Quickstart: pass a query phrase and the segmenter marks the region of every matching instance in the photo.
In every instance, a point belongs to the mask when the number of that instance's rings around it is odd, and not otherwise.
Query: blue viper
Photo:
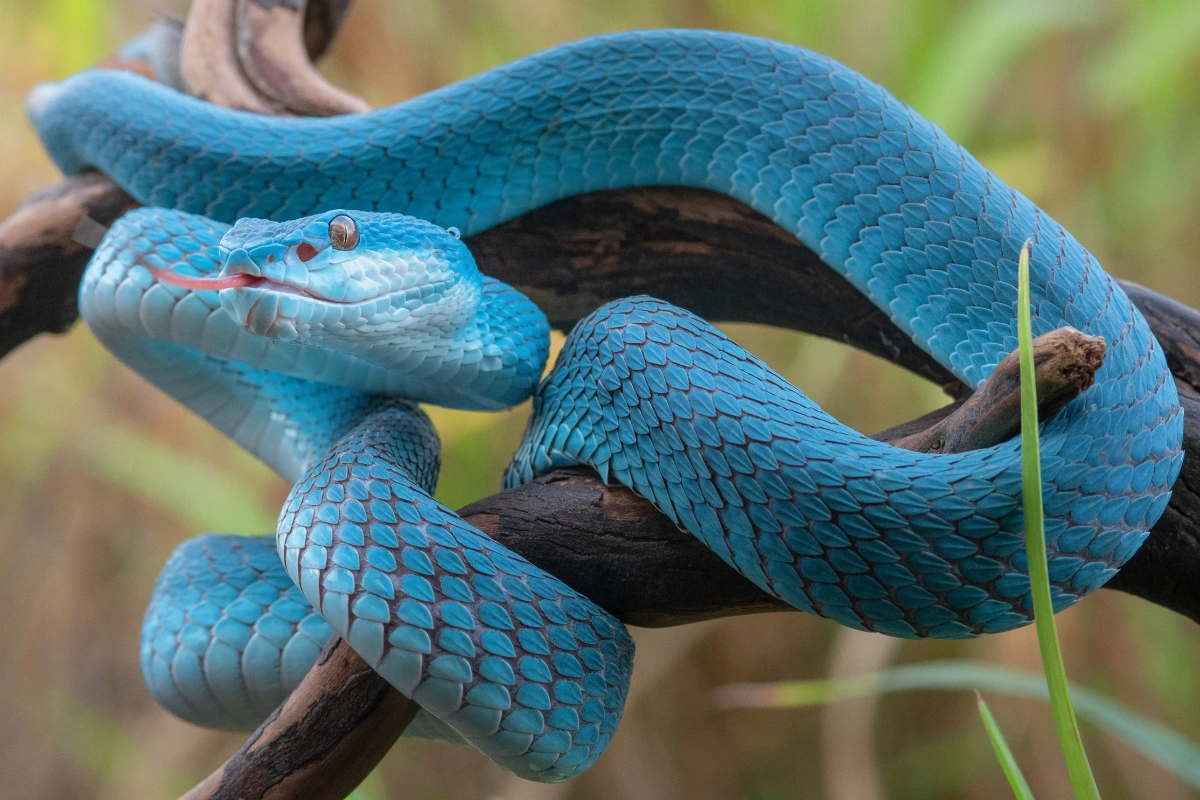
[[[610,34],[555,48],[384,110],[327,120],[267,118],[223,110],[130,75],[95,70],[35,91],[28,106],[48,150],[65,173],[97,167],[151,208],[129,213],[112,228],[87,269],[79,300],[84,320],[117,355],[294,482],[274,540],[209,535],[183,544],[160,577],[143,629],[142,668],[152,692],[173,712],[206,725],[252,727],[296,685],[332,631],[343,637],[392,684],[423,706],[412,733],[469,742],[517,774],[542,781],[576,776],[600,755],[620,720],[634,648],[624,626],[561,582],[501,547],[430,498],[438,469],[437,436],[415,401],[491,410],[534,397],[534,414],[505,481],[511,486],[559,464],[586,464],[644,496],[759,586],[797,607],[852,627],[905,637],[963,637],[1018,628],[1031,620],[1017,441],[953,456],[897,450],[851,431],[700,318],[645,296],[609,303],[574,328],[550,376],[537,385],[548,350],[546,318],[516,290],[482,276],[450,225],[473,234],[549,201],[591,190],[654,184],[706,187],[745,202],[795,234],[941,363],[974,387],[1016,346],[1016,255],[1030,238],[1034,335],[1067,325],[1104,338],[1109,352],[1092,388],[1043,425],[1042,454],[1050,575],[1057,610],[1102,585],[1132,556],[1164,509],[1181,464],[1182,415],[1163,354],[1138,311],[1079,242],[935,127],[871,81],[824,56],[797,47],[739,35],[689,30]]]

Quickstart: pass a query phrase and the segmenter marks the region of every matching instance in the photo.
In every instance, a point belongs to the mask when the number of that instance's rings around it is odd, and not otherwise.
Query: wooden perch
[[[31,195],[14,214],[0,224],[0,357],[39,332],[64,332],[78,317],[76,295],[83,272],[99,239],[95,235],[138,204],[108,178],[96,172],[68,179],[61,184]]]
[[[391,687],[342,640],[332,638],[302,683],[227,762],[184,796],[183,800],[232,800],[302,798],[309,800],[342,800],[356,788],[391,747],[420,707]]]
[[[734,571],[696,537],[680,530],[648,502],[622,486],[605,486],[590,468],[558,469],[525,485],[487,497],[460,510],[462,516],[501,543],[560,578],[627,623],[647,627],[664,627],[731,615],[792,609]],[[949,453],[989,446],[1009,439],[1020,430],[1018,361],[1015,352],[1000,363],[980,390],[964,401],[924,417],[926,428],[914,432],[912,423],[888,430],[875,437],[892,445],[923,452]],[[1039,412],[1045,419],[1090,386],[1104,355],[1104,342],[1068,327],[1035,339]]]
[[[1167,508],[1147,539],[1131,559],[1104,587],[1126,592],[1171,609],[1200,623],[1200,312],[1131,282],[1119,281],[1129,297],[1144,316],[1166,354],[1168,365],[1174,377],[1184,415],[1184,461]]]
[[[749,209],[719,196],[690,190],[650,189],[603,193],[560,202],[474,237],[470,242],[483,270],[517,285],[537,299],[558,326],[566,326],[605,300],[639,291],[659,295],[718,319],[766,321],[837,338],[900,363],[961,395],[966,388],[915,346],[863,297],[807,250]],[[626,620],[645,625],[677,624],[722,615],[781,609],[781,605],[735,573],[691,537],[680,532],[648,504],[620,488],[602,486],[594,476],[561,470],[522,488],[488,498],[464,510],[474,524],[561,577]],[[1169,510],[1141,550],[1108,586],[1145,597],[1200,621],[1200,532],[1189,520],[1200,519],[1200,478],[1186,461]],[[945,410],[891,432],[889,436],[918,437],[926,449],[981,446],[980,433],[1007,438],[979,421],[1003,419],[998,407],[978,400],[964,404],[957,415],[935,427]],[[9,334],[3,345],[10,347],[48,326],[44,319],[64,327],[73,315],[75,282],[46,281],[0,313],[0,333],[11,329],[10,319],[34,321]],[[1181,345],[1165,344],[1177,375],[1200,375],[1200,364],[1186,358],[1193,342],[1179,330],[1200,331],[1196,314],[1144,289],[1134,296],[1160,339],[1175,335]],[[26,252],[0,249],[0,264],[23,265],[24,272],[50,273],[56,265],[45,244]],[[298,745],[272,751],[281,765],[314,732],[299,724],[276,732]],[[1200,395],[1181,383],[1187,420],[1200,420]],[[1200,453],[1200,426],[1186,425],[1185,449]],[[1090,345],[1081,339],[1074,344],[1086,364]],[[732,282],[747,294],[719,291]],[[591,515],[593,528],[581,521],[578,514]],[[270,734],[256,738],[260,746],[270,742]],[[848,328],[840,336],[836,326],[846,320]]]
[[[328,116],[347,113],[361,113],[371,109],[364,101],[339,89],[326,81],[315,69],[304,46],[302,32],[304,23],[303,0],[299,0],[294,4],[261,0],[239,0],[233,28],[237,31],[236,47],[238,60],[250,85],[270,101],[290,113],[305,116]]]
[[[945,416],[945,408],[876,436],[896,446],[919,452],[960,452],[987,447],[1006,441],[1020,432],[1019,354],[1014,351],[1004,358],[979,389]],[[1036,338],[1032,344],[1037,378],[1040,419],[1047,419],[1089,387],[1104,358],[1106,346],[1102,338],[1085,335],[1073,328],[1065,327]],[[917,432],[905,433],[914,426],[921,426]]]
[[[193,0],[184,29],[180,52],[180,71],[189,93],[222,106],[264,114],[288,114],[320,116],[369,111],[367,103],[329,84],[312,66],[301,30],[308,19],[325,21],[326,15],[305,15],[305,0]]]
[[[607,300],[638,294],[648,294],[666,299],[712,321],[760,323],[798,330],[839,341],[891,361],[946,388],[952,396],[963,397],[970,391],[952,374],[914,344],[870,301],[790,234],[744,204],[722,195],[699,189],[649,187],[592,193],[555,202],[467,239],[481,271],[519,288],[545,311],[553,327],[566,330]]]

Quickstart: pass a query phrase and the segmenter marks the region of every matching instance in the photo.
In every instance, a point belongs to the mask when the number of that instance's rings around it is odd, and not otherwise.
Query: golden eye
[[[328,225],[328,236],[334,249],[344,251],[353,249],[359,243],[359,233],[356,223],[349,215],[340,214],[331,219]]]

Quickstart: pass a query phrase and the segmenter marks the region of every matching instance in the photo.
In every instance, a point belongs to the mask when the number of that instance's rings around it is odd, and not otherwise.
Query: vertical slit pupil
[[[346,215],[337,215],[329,222],[329,239],[335,250],[349,250],[357,245],[359,238],[357,226],[353,219]]]

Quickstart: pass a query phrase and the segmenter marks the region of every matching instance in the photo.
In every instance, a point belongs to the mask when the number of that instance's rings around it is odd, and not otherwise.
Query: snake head
[[[452,340],[470,323],[480,298],[482,280],[471,254],[455,233],[407,215],[337,210],[283,223],[244,218],[226,232],[220,243],[221,273],[217,278],[189,281],[193,288],[219,289],[221,307],[249,332],[277,341],[301,341],[322,348],[355,353],[368,360],[383,364],[422,348],[437,350],[440,341]]]

